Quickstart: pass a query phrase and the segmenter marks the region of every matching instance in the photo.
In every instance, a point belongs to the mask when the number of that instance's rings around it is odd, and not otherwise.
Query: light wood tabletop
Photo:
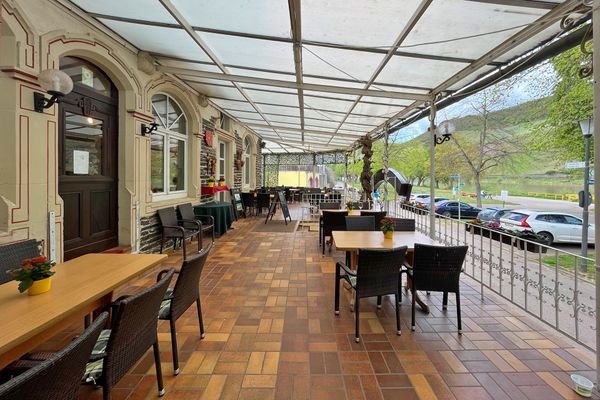
[[[168,257],[163,254],[88,254],[58,265],[54,268],[56,272],[52,279],[52,287],[50,291],[36,296],[29,296],[25,293],[18,293],[18,282],[13,281],[0,285],[0,313],[1,317],[0,340],[0,369],[8,364],[64,328],[63,322],[73,316],[83,316],[110,302],[113,290],[144,274]]]
[[[408,231],[398,231],[394,232],[393,239],[385,239],[382,231],[333,231],[332,236],[337,250],[346,251],[355,251],[362,248],[369,249],[389,249],[403,246],[407,246],[409,250],[413,249],[415,243],[432,244],[436,244],[436,242],[428,236],[420,232]]]
[[[348,215],[351,216],[360,216],[361,214],[361,210],[354,210],[356,209],[351,210],[343,209],[326,209],[322,210],[319,210],[321,216],[322,216],[324,211],[327,212],[348,212]],[[365,211],[373,211],[371,210],[362,210]]]

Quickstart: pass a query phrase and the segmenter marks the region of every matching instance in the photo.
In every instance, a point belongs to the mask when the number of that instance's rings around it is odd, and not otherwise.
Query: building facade
[[[214,200],[213,196],[201,196],[201,188],[210,176],[224,177],[227,185],[245,190],[257,188],[262,179],[260,139],[250,130],[225,116],[200,93],[173,77],[157,72],[152,56],[119,39],[91,19],[61,1],[3,0],[0,4],[0,90],[4,94],[0,100],[0,121],[3,143],[0,147],[0,243],[9,243],[32,238],[45,241],[45,252],[57,261],[118,246],[131,247],[131,251],[153,251],[161,229],[155,216],[158,209],[185,203],[197,204]],[[41,112],[34,111],[34,93],[44,93],[38,82],[38,74],[45,69],[61,69],[73,79],[75,89],[61,101]],[[216,200],[230,201],[227,193]],[[149,132],[153,123],[157,123],[156,130]]]

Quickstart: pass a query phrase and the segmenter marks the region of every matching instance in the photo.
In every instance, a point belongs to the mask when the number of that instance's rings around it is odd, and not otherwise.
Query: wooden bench
[[[21,263],[24,259],[35,257],[40,255],[40,249],[42,242],[32,239],[16,242],[4,245],[0,245],[0,285],[13,280],[12,276],[5,271],[22,266]]]

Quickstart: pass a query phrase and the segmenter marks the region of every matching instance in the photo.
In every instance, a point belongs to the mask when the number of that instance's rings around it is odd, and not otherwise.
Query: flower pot
[[[219,181],[218,184],[220,186],[224,186],[225,185],[225,181]]]
[[[32,285],[28,290],[28,295],[32,296],[34,295],[38,295],[49,291],[51,287],[51,277],[46,278],[41,280],[35,281],[34,280]]]
[[[393,239],[393,237],[394,231],[387,231],[385,232],[384,233],[384,238],[387,239]]]
[[[215,185],[215,183],[213,182],[208,182],[207,185],[209,187],[214,187]]]

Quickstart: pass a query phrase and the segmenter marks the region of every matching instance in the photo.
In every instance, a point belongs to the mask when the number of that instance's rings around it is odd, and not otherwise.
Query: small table
[[[102,254],[88,254],[55,266],[51,291],[35,296],[29,296],[25,293],[21,294],[17,291],[18,282],[13,281],[0,285],[0,313],[3,319],[0,331],[0,368],[4,367],[62,330],[73,318],[80,319],[84,316],[111,303],[113,290],[148,272],[155,266],[168,257],[163,254]]]
[[[233,221],[234,221],[232,204],[228,202],[216,202],[195,206],[194,210],[195,215],[208,215],[213,216],[215,225],[214,228],[217,235],[221,236],[230,228]]]

